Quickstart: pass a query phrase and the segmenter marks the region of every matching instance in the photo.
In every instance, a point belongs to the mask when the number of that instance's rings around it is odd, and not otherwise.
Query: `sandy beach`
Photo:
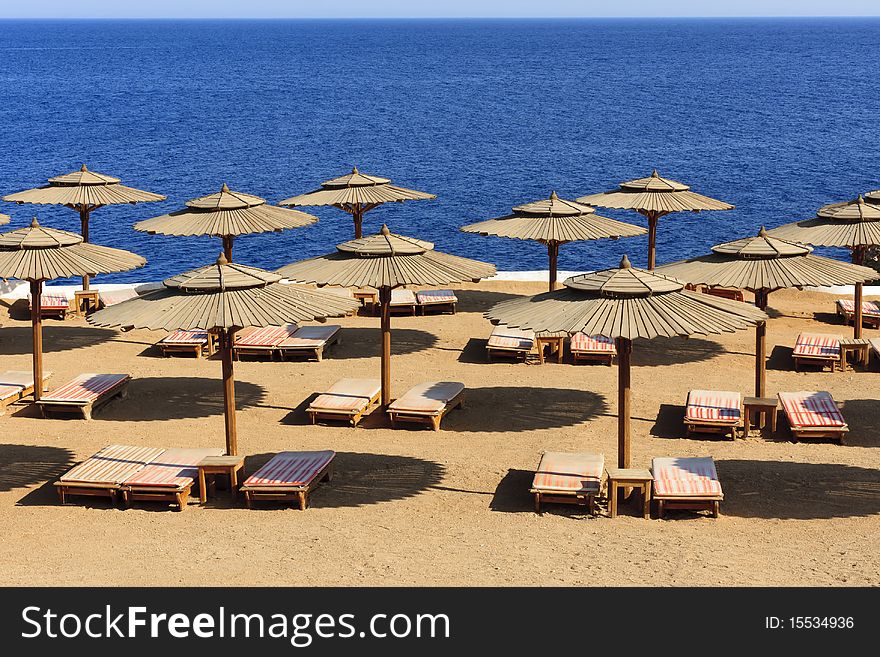
[[[267,505],[251,510],[231,506],[223,495],[201,508],[195,499],[183,513],[142,503],[129,510],[111,508],[105,500],[84,498],[61,507],[51,482],[71,466],[109,443],[171,447],[223,447],[220,364],[216,359],[162,358],[154,346],[163,332],[98,330],[80,319],[46,320],[45,363],[55,386],[82,371],[131,373],[128,398],[112,402],[92,420],[40,420],[28,406],[14,406],[0,421],[1,585],[824,585],[876,585],[880,580],[875,538],[880,534],[880,405],[876,364],[867,371],[794,373],[790,352],[799,331],[851,333],[834,315],[834,296],[816,292],[779,291],[770,295],[768,390],[828,390],[840,403],[851,430],[845,446],[825,441],[793,443],[782,421],[777,437],[730,441],[707,435],[685,440],[681,418],[689,388],[753,391],[754,333],[636,342],[633,359],[633,464],[646,468],[654,456],[714,456],[725,493],[719,520],[679,510],[663,521],[638,518],[636,505],[624,506],[619,518],[591,517],[579,508],[555,505],[536,516],[527,488],[542,450],[601,451],[610,465],[616,460],[616,367],[582,364],[486,363],[484,346],[491,327],[481,313],[504,298],[543,291],[539,283],[495,281],[460,287],[457,315],[394,317],[392,376],[395,396],[423,380],[459,380],[468,386],[467,406],[448,415],[439,434],[422,428],[392,430],[379,412],[354,429],[340,425],[309,425],[304,409],[310,397],[343,376],[379,378],[378,318],[365,316],[342,318],[343,340],[323,362],[241,362],[236,365],[239,441],[248,474],[279,450],[337,450],[337,477],[314,494],[307,512]],[[22,301],[1,310],[0,351],[4,370],[30,368],[30,328]]]

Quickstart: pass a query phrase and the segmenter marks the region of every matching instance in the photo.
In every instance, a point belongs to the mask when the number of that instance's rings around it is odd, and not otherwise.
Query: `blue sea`
[[[387,223],[393,231],[435,241],[439,250],[494,261],[500,270],[546,269],[546,251],[538,244],[459,233],[458,226],[507,213],[512,206],[557,192],[569,198],[614,187],[618,181],[648,175],[652,169],[737,206],[732,212],[678,215],[660,220],[658,263],[704,253],[711,245],[814,214],[818,206],[880,187],[878,19],[671,20],[481,20],[459,21],[0,22],[0,193],[33,187],[84,162],[131,185],[167,195],[167,202],[99,209],[92,217],[92,241],[137,251],[150,261],[146,269],[100,278],[98,282],[151,281],[213,260],[220,249],[219,239],[150,236],[133,231],[133,222],[179,208],[185,200],[219,190],[222,183],[276,202],[352,169],[388,177],[401,185],[435,193],[438,199],[382,207],[366,215],[366,231]],[[334,208],[315,208],[321,222],[309,228],[238,239],[237,260],[268,268],[329,251],[352,234],[351,218]],[[646,262],[646,238],[569,244],[561,249],[560,270],[589,270],[616,265],[626,251],[637,265]],[[46,225],[78,230],[78,215],[63,208],[0,204],[18,226],[37,214]],[[609,216],[641,223],[636,213],[606,211]]]

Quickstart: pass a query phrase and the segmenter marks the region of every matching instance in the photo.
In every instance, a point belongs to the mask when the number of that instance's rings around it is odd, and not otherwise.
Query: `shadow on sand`
[[[666,339],[636,342],[633,349],[632,362],[633,367],[648,367],[681,364],[709,360],[725,352],[725,348],[717,342],[701,338],[670,338]]]
[[[331,359],[357,359],[379,357],[381,352],[381,333],[378,326],[374,328],[354,327],[346,327],[340,333],[342,340],[340,344],[335,345],[328,350],[327,357]],[[434,347],[438,341],[434,334],[418,329],[396,328],[392,318],[391,350],[392,356],[420,352]],[[425,320],[431,322],[430,317]]]
[[[14,489],[30,486],[53,480],[72,466],[74,455],[69,449],[49,446],[33,446],[14,444],[0,444],[0,492],[10,491]]]
[[[43,353],[59,352],[88,347],[109,341],[118,334],[115,330],[85,327],[44,324],[43,329]],[[30,326],[13,326],[3,328],[0,332],[0,355],[23,355],[32,353],[32,334]]]

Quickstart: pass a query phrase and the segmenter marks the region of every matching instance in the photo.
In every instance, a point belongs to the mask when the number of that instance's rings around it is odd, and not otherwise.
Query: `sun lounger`
[[[442,419],[448,412],[457,407],[463,407],[465,386],[458,382],[427,382],[413,387],[402,396],[390,404],[387,410],[393,426],[398,422],[426,423],[431,425],[435,431],[439,431]]]
[[[111,445],[102,449],[61,476],[55,484],[61,503],[65,503],[67,495],[85,495],[110,497],[114,502],[124,480],[142,469],[163,453],[163,449],[148,447],[139,447],[120,445]]]
[[[165,450],[142,468],[128,475],[121,482],[120,487],[125,505],[129,507],[132,501],[164,501],[177,504],[179,511],[183,511],[198,474],[197,464],[206,457],[223,455],[225,451],[221,448],[178,448]]]
[[[342,287],[335,287],[328,286],[320,288],[322,292],[348,299],[354,300],[355,296],[351,289]],[[359,309],[355,308],[346,313],[349,315],[356,315]]]
[[[835,368],[835,364],[840,362],[840,346],[839,341],[841,336],[837,335],[810,333],[801,333],[798,337],[793,352],[793,356],[796,372],[802,363],[817,363],[823,366],[827,363],[833,372]]]
[[[233,355],[235,359],[248,355],[273,357],[277,351],[280,343],[293,335],[297,329],[296,323],[282,326],[254,327],[242,329],[236,333],[233,348]]]
[[[343,420],[351,422],[352,426],[356,426],[363,416],[369,413],[378,403],[381,392],[381,384],[379,380],[369,379],[341,379],[335,383],[325,392],[319,395],[306,409],[313,425],[318,419]]]
[[[744,298],[742,291],[737,289],[718,287],[707,287],[702,289],[703,293],[731,300],[743,302]]]
[[[796,440],[802,438],[831,438],[839,440],[843,445],[845,435],[849,430],[848,426],[836,403],[828,392],[822,391],[799,391],[795,392],[779,392],[778,396],[782,405],[783,411],[788,421],[792,435]]]
[[[197,358],[201,358],[205,354],[210,355],[214,352],[212,336],[206,331],[202,330],[190,331],[178,330],[172,332],[157,343],[157,346],[165,357],[175,354],[184,353],[193,353]]]
[[[277,454],[259,470],[245,480],[240,490],[244,495],[247,507],[250,508],[253,501],[268,500],[298,500],[300,509],[305,510],[308,504],[308,497],[314,488],[324,480],[332,481],[334,450],[305,452],[282,452]]]
[[[869,340],[871,353],[875,359],[880,358],[880,338],[871,338]]]
[[[492,357],[499,355],[517,358],[521,357],[524,359],[535,350],[536,337],[534,331],[517,329],[502,325],[494,326],[487,343],[487,358],[491,361]]]
[[[591,360],[604,362],[610,367],[613,363],[613,359],[616,354],[616,348],[614,340],[605,336],[598,335],[590,336],[580,332],[572,335],[570,341],[570,349],[574,362],[576,363],[582,360]]]
[[[725,391],[693,390],[688,392],[684,421],[689,436],[692,432],[729,433],[732,440],[736,438],[736,431],[742,424],[742,397],[739,392]]]
[[[874,301],[862,301],[862,319],[863,325],[867,325],[876,328],[880,327],[880,304]],[[855,310],[855,305],[853,300],[845,299],[841,299],[836,301],[837,314],[842,317],[845,324],[851,324],[854,322]]]
[[[115,397],[123,394],[131,378],[129,374],[101,374],[87,373],[78,376],[66,384],[52,391],[37,402],[44,417],[54,414],[81,414],[87,420],[91,419],[93,412],[105,405]]]
[[[134,288],[119,288],[121,289],[109,290],[103,290],[99,292],[99,299],[102,306],[107,307],[138,297],[139,295]]]
[[[289,355],[313,355],[319,363],[323,357],[324,349],[334,344],[342,342],[339,336],[341,325],[311,325],[300,327],[289,337],[278,343],[277,348],[282,359]]]
[[[653,486],[653,497],[658,503],[658,515],[662,520],[666,509],[672,508],[683,509],[705,509],[710,511],[714,517],[718,518],[720,502],[724,499],[722,489],[712,457],[693,457],[691,458],[654,458],[652,462]]]
[[[456,311],[457,298],[453,291],[449,289],[440,289],[436,290],[424,290],[416,293],[416,297],[423,314],[426,314],[429,308],[440,310],[447,309],[454,315]]]
[[[540,514],[543,502],[548,502],[588,505],[591,514],[595,514],[596,510],[595,498],[600,494],[604,470],[604,455],[587,453],[545,452],[542,456],[533,480],[530,492],[534,495],[535,511]]]
[[[66,295],[54,293],[45,293],[41,295],[40,304],[40,315],[43,317],[57,317],[63,320],[70,309],[70,303]],[[32,301],[29,295],[29,310],[32,310]]]
[[[391,290],[390,308],[390,312],[405,312],[415,316],[418,303],[415,293],[408,289],[399,288]]]
[[[33,393],[34,391],[34,381],[32,372],[28,371],[5,371],[0,374],[0,416],[4,415],[8,406]],[[50,377],[52,373],[47,371],[43,373],[44,385],[46,380]]]

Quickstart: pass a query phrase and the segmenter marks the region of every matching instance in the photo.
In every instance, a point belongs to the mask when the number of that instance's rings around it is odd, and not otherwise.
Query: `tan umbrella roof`
[[[725,210],[734,209],[733,205],[694,192],[686,185],[680,182],[660,177],[655,169],[649,177],[623,182],[614,190],[589,195],[578,198],[578,202],[601,207],[636,210],[643,212],[667,213],[684,211]]]
[[[121,303],[89,315],[88,320],[95,325],[110,327],[117,326],[165,330],[225,329],[278,325],[344,315],[358,307],[359,302],[318,290],[311,290],[280,283],[281,277],[271,272],[226,261],[222,254],[215,264],[172,277],[163,282],[164,288]]]
[[[684,290],[682,283],[669,277],[631,267],[625,255],[619,268],[569,278],[564,282],[565,288],[531,297],[501,302],[486,313],[486,317],[506,325],[530,330],[573,333],[581,331],[588,334],[627,339],[666,337],[699,334],[714,334],[748,328],[767,316],[753,306]]]
[[[0,235],[0,277],[24,280],[41,280],[126,271],[145,265],[146,261],[143,257],[124,250],[84,243],[81,236],[70,232],[41,227],[35,217],[29,227],[17,229]]]
[[[7,195],[3,197],[4,201],[19,203],[47,204],[73,206],[99,206],[165,200],[165,196],[125,186],[116,178],[87,170],[86,165],[82,165],[81,170],[48,179],[49,185]]]
[[[209,235],[214,236],[240,235],[276,231],[306,226],[316,222],[316,217],[299,211],[270,205],[260,197],[233,191],[224,183],[219,192],[185,202],[186,209],[138,222],[133,227],[137,230],[154,234],[181,236]]]
[[[293,281],[349,287],[395,287],[407,285],[438,285],[466,281],[474,281],[495,275],[495,265],[434,251],[432,243],[390,233],[387,226],[383,226],[380,233],[338,245],[336,252],[287,265],[277,270],[279,274]]]
[[[0,225],[4,225],[10,223],[11,219],[11,217],[7,215],[0,213]]]
[[[880,203],[880,190],[875,190],[864,194],[864,198],[870,203]]]
[[[323,182],[320,189],[283,200],[278,204],[284,206],[315,206],[332,205],[336,206],[353,205],[371,205],[409,200],[420,200],[435,199],[435,195],[392,185],[389,179],[363,174],[355,167],[349,174]]]
[[[793,287],[859,284],[877,277],[877,272],[872,269],[812,254],[812,248],[806,245],[771,236],[762,228],[756,237],[747,238],[714,246],[713,254],[669,264],[658,268],[658,272],[690,283],[753,290],[774,290]]]
[[[819,210],[816,218],[787,224],[771,230],[769,234],[783,239],[794,240],[818,246],[855,248],[863,246],[880,245],[880,205],[869,204],[861,196],[853,201],[826,205]]]
[[[641,235],[647,232],[644,228],[597,215],[593,207],[576,202],[560,199],[554,191],[549,198],[514,207],[513,214],[464,226],[460,229],[465,232],[517,239],[532,240],[546,243],[551,241],[564,242],[625,237]]]

